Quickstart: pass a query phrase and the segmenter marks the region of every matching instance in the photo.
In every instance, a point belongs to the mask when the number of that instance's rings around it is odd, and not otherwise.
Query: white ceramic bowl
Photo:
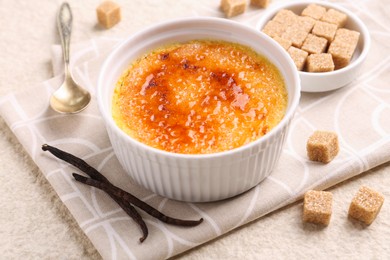
[[[171,21],[153,26],[131,36],[127,39],[109,55],[102,68],[98,81],[97,99],[115,154],[123,167],[136,183],[158,194],[172,199],[196,202],[213,201],[228,198],[249,190],[269,175],[277,162],[291,121],[299,102],[300,94],[300,84],[298,75],[294,64],[283,49],[266,35],[248,27],[226,19],[210,18],[192,18]],[[217,39],[240,43],[251,47],[259,53],[264,55],[279,68],[285,79],[289,97],[287,112],[281,122],[265,136],[249,144],[229,151],[212,154],[195,155],[177,154],[156,149],[139,142],[130,137],[117,127],[111,115],[111,105],[113,90],[119,77],[132,61],[147,51],[168,43],[179,42],[202,38],[211,39]]]
[[[362,65],[368,54],[371,43],[370,35],[368,29],[364,24],[355,14],[339,5],[323,1],[291,1],[293,2],[276,5],[265,12],[265,13],[258,22],[256,26],[256,30],[261,30],[269,20],[271,20],[280,9],[288,9],[299,15],[303,9],[309,4],[313,3],[344,12],[348,17],[347,24],[343,27],[360,32],[360,35],[358,45],[350,64],[344,68],[330,72],[316,73],[305,72],[299,71],[301,82],[301,88],[303,92],[322,92],[337,89],[347,85],[355,79],[356,79],[359,74]]]

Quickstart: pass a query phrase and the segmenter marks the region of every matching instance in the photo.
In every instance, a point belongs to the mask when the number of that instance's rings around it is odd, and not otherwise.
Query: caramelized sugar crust
[[[171,45],[153,51],[135,61],[123,74],[118,80],[113,99],[112,112],[114,120],[121,129],[134,138],[147,145],[170,152],[188,154],[202,154],[219,152],[234,149],[257,139],[269,132],[284,116],[287,104],[287,94],[283,78],[277,68],[265,58],[247,47],[237,44],[220,41],[197,40],[185,43]]]

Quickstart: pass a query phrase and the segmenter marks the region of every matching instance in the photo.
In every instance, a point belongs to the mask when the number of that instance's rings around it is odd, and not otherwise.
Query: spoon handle
[[[69,63],[69,52],[70,40],[72,25],[72,13],[69,4],[66,2],[61,5],[57,18],[57,26],[59,31],[63,53],[63,54],[66,70]]]

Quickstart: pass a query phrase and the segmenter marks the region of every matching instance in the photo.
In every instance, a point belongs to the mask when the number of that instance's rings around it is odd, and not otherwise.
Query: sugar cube
[[[112,27],[118,23],[121,19],[121,10],[119,5],[112,1],[104,1],[96,8],[97,17],[99,24],[105,28],[108,29]]]
[[[331,8],[321,17],[321,19],[319,20],[333,24],[336,24],[338,28],[340,28],[344,26],[346,24],[347,20],[347,15],[344,13]]]
[[[293,46],[299,48],[301,47],[308,34],[308,32],[304,30],[300,27],[297,25],[293,25],[288,27],[287,27],[283,34],[282,33],[281,37],[290,41],[291,41]]]
[[[307,52],[297,48],[293,46],[291,46],[288,50],[288,52],[290,56],[293,60],[296,66],[299,71],[302,71],[304,67],[308,54]]]
[[[374,221],[378,214],[383,204],[384,200],[384,196],[380,193],[366,186],[362,186],[352,200],[349,209],[348,215],[353,218],[363,222],[368,225],[369,225]]]
[[[228,18],[244,13],[246,8],[246,0],[221,0],[221,4],[220,5],[222,10]]]
[[[280,36],[284,33],[285,29],[285,26],[282,24],[278,22],[271,20],[269,21],[268,21],[262,30],[262,32],[263,32],[271,37]]]
[[[360,33],[356,31],[347,29],[345,28],[340,28],[338,29],[337,30],[334,39],[336,41],[340,41],[351,44],[352,45],[357,45],[360,35]]]
[[[301,49],[306,51],[309,53],[313,54],[317,54],[325,52],[327,45],[327,41],[325,38],[316,36],[317,35],[309,34],[308,35],[303,44],[301,48]]]
[[[297,17],[297,21],[296,23],[299,27],[308,32],[311,32],[312,28],[313,28],[316,21],[316,20],[310,17],[306,16],[299,16]]]
[[[350,58],[352,58],[353,54],[355,51],[357,47],[359,40],[360,33],[356,31],[343,28],[341,28],[336,31],[335,39],[334,37],[334,42],[336,42],[336,47],[338,42],[342,43],[340,44],[343,45],[349,45],[349,47],[344,47],[348,49],[348,53],[350,56],[347,65],[349,62]],[[331,47],[335,49],[335,46]]]
[[[301,14],[302,16],[306,16],[311,17],[317,20],[319,20],[326,12],[326,8],[322,6],[315,4],[310,4],[304,9],[303,10]]]
[[[303,208],[303,221],[316,224],[321,224],[327,226],[330,222],[332,211],[333,196],[331,192],[310,190],[305,193],[304,197]]]
[[[288,48],[291,47],[292,43],[292,41],[287,39],[282,38],[278,36],[274,36],[273,39],[279,43],[279,45],[280,45],[286,50],[290,49]]]
[[[328,53],[332,54],[334,65],[335,63],[335,69],[340,69],[347,66],[349,64],[354,52],[356,46],[353,46],[347,43],[339,41],[333,41],[330,45],[328,49]]]
[[[311,72],[324,72],[333,71],[335,66],[332,59],[332,55],[328,53],[321,53],[317,54],[312,54],[308,56],[306,63],[306,71]]]
[[[293,12],[291,10],[283,9],[277,12],[277,13],[272,20],[281,24],[283,24],[286,26],[294,25],[296,23],[297,19],[298,16]]]
[[[316,161],[324,163],[328,163],[333,160],[336,155],[338,154],[339,150],[339,146],[338,137],[336,133],[328,131],[321,131],[317,130],[308,139],[306,147],[308,156],[311,161]]]
[[[336,33],[337,27],[337,25],[325,22],[320,21],[316,21],[316,22],[312,30],[312,34],[314,34],[320,37],[326,38],[330,43],[333,39]]]

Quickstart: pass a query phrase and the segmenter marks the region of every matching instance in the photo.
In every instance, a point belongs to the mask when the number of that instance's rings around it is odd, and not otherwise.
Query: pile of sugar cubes
[[[247,7],[247,0],[221,0],[220,4],[221,10],[225,13],[226,17],[230,18],[244,13]],[[266,8],[269,4],[270,0],[250,0],[250,4],[253,6],[261,8]]]
[[[337,10],[330,8],[328,9],[320,5],[314,4],[310,4],[302,10],[300,16],[290,10],[284,9],[280,10],[264,27],[262,31],[271,37],[281,45],[291,56],[298,70],[310,72],[327,72],[343,68],[349,64],[357,46],[359,39],[360,33],[356,31],[344,28],[348,18],[346,14]]]
[[[361,186],[359,190],[352,200],[349,207],[348,214],[349,217],[357,220],[369,226],[376,218],[384,202],[384,196],[373,189],[366,186]],[[333,196],[331,192],[323,191],[309,190],[304,194],[303,210],[303,214],[302,218],[304,222],[323,225],[325,226],[329,225],[332,214],[332,210]]]
[[[352,200],[349,207],[348,216],[369,225],[374,221],[382,206],[384,201],[384,196],[373,189],[366,186],[362,186]],[[330,222],[332,211],[333,196],[331,192],[313,190],[309,190],[304,194],[303,209],[303,214],[302,218],[304,222],[307,222],[327,226]],[[308,138],[306,147],[309,160],[324,163],[329,163],[335,158],[339,151],[339,145],[337,133],[329,131],[317,130]]]

